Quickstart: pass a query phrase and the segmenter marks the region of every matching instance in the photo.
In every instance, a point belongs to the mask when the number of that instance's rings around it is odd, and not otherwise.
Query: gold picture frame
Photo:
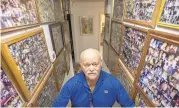
[[[28,100],[30,99],[33,94],[34,94],[38,87],[38,86],[42,81],[49,68],[51,67],[51,64],[49,56],[45,39],[44,33],[42,28],[38,28],[33,30],[32,30],[7,39],[2,40],[2,44],[1,46],[2,50],[1,52],[2,56],[8,67],[12,75],[13,75],[17,82],[20,86],[23,91],[24,94],[26,94]]]

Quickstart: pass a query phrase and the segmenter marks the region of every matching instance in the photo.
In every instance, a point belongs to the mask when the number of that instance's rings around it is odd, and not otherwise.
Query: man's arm
[[[117,88],[118,87],[117,101],[122,107],[133,107],[136,105],[134,103],[130,98],[128,94],[125,89],[119,81]]]
[[[69,88],[68,83],[66,83],[61,90],[60,94],[57,96],[52,105],[52,107],[66,107],[70,98],[71,98],[71,94],[72,94],[70,89]]]

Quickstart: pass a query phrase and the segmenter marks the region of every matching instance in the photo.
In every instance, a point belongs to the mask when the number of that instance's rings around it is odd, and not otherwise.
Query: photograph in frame
[[[12,30],[18,27],[27,26],[28,24],[28,26],[36,24],[38,24],[37,9],[36,10],[35,0],[2,0],[1,3],[1,15],[0,13],[1,20],[1,24],[0,29],[2,29],[2,33],[4,29],[12,28]]]
[[[59,91],[62,86],[65,76],[66,65],[65,62],[65,54],[64,56],[65,52],[65,51],[62,50],[62,51],[59,56],[56,60],[54,64],[54,66],[57,76],[58,83],[60,88],[59,89],[58,87]]]
[[[159,25],[162,26],[174,28],[179,28],[179,10],[178,12],[179,8],[179,1],[177,0],[163,0],[162,6],[163,5],[161,12],[161,15],[159,19]]]
[[[40,107],[51,107],[53,103],[53,102],[58,94],[59,93],[56,88],[55,81],[53,74],[52,73],[48,80],[45,86],[40,94],[37,99],[37,106]]]
[[[55,16],[55,21],[57,22],[62,21],[60,22],[64,21],[64,16],[62,4],[62,0],[53,0],[54,4],[54,10],[55,14],[54,12]]]
[[[55,23],[57,24],[53,24],[49,26],[50,29],[52,42],[54,50],[56,54],[57,57],[60,53],[60,52],[63,48],[64,47],[63,42],[62,31],[62,27],[61,23]]]
[[[148,22],[152,21],[152,15],[155,7],[156,1],[157,0],[142,0],[144,1],[138,0],[126,0],[125,7],[126,5],[126,17],[125,15],[126,19],[142,20]]]
[[[122,84],[129,95],[132,96],[132,93],[133,85],[131,81],[126,73],[126,71],[124,71],[124,69],[120,63],[121,62],[116,61],[118,62],[116,62],[117,66],[115,70],[115,73],[116,77],[121,83]]]
[[[36,4],[37,6],[40,19],[40,23],[54,22],[55,20],[54,4],[53,0],[36,0]]]
[[[132,75],[135,77],[137,73],[137,68],[138,68],[141,57],[144,44],[146,36],[147,36],[147,32],[145,32],[136,28],[136,29],[132,27],[126,26],[124,24],[124,32],[122,38],[121,54],[120,54],[122,58],[122,59],[125,64],[130,70]]]
[[[111,73],[113,73],[115,66],[116,60],[118,59],[118,55],[110,45],[109,50],[109,56],[108,65],[109,63],[108,68]]]
[[[24,103],[17,91],[9,79],[9,78],[6,74],[6,73],[2,68],[2,66],[0,71],[1,77],[1,82],[0,80],[1,86],[0,90],[1,92],[1,107],[22,107]]]
[[[93,35],[94,34],[93,31],[93,27],[94,29],[93,24],[93,19],[94,21],[93,17],[89,16],[80,16],[80,29],[81,35]]]
[[[121,41],[122,29],[122,23],[116,21],[112,21],[111,24],[111,37],[110,35],[111,39],[111,43],[110,43],[112,47],[116,52],[118,54],[120,54],[120,45]]]
[[[122,20],[123,16],[124,2],[124,0],[114,0],[113,11],[113,18],[115,19]]]
[[[23,89],[27,90],[31,95],[33,94],[44,75],[51,65],[46,43],[43,31],[44,30],[40,28],[24,33],[20,34],[6,41],[2,41],[2,50],[6,51],[6,53],[4,52],[2,52],[3,57],[5,61],[6,62],[7,62],[11,61],[11,65],[9,65],[7,66],[11,69],[9,70],[13,70],[12,73],[18,82],[20,81],[24,81],[20,84],[25,84],[21,86],[25,87]],[[7,57],[6,55],[8,54],[9,56]]]
[[[178,107],[179,93],[179,43],[172,44],[170,41],[166,41],[154,38],[152,38],[149,44],[149,48],[148,48],[146,57],[145,58],[144,65],[141,71],[138,81],[137,85],[138,84],[140,88],[144,91],[149,99],[155,106],[160,107]]]

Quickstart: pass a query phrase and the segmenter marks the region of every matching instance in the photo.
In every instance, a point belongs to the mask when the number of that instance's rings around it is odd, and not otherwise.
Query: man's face
[[[102,66],[102,62],[99,56],[86,56],[86,58],[85,56],[81,62],[81,66],[84,73],[88,81],[89,80],[97,80],[99,78],[100,72]]]

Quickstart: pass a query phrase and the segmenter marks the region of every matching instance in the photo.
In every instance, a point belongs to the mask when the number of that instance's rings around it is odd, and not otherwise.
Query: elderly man
[[[99,52],[97,50],[93,49],[87,49],[81,53],[80,58],[80,64],[82,68],[82,72],[81,72],[77,74],[69,80],[67,82],[62,88],[60,93],[57,97],[52,106],[55,107],[60,107],[67,106],[69,100],[70,98],[73,107],[112,107],[116,100],[122,106],[129,107],[133,107],[134,105],[133,101],[130,99],[126,91],[119,81],[116,78],[109,74],[101,70],[102,64],[102,59]]]

